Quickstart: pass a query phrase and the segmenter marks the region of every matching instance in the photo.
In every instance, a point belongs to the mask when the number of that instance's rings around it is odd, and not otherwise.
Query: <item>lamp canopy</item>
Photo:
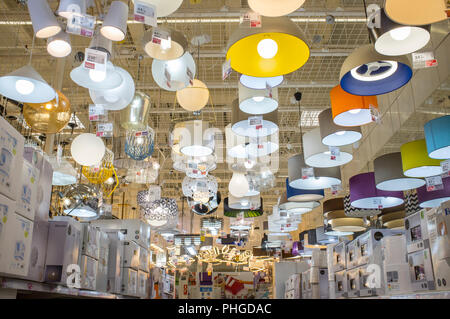
[[[430,158],[439,159],[450,159],[450,115],[446,115],[441,117],[434,119],[426,123],[424,127],[425,137],[428,155]]]
[[[430,158],[427,151],[426,143],[424,139],[418,140],[403,144],[400,149],[401,153],[402,164],[404,175],[408,177],[413,177],[417,178],[434,176],[437,175],[442,174],[442,168],[439,160]]]
[[[385,10],[390,19],[398,23],[408,25],[426,25],[445,20],[447,19],[445,2],[441,0],[428,0],[425,2],[421,0],[386,0],[385,5]]]
[[[319,122],[320,133],[322,140],[321,142],[325,145],[330,146],[342,146],[352,144],[360,140],[362,136],[361,129],[359,126],[355,126],[345,127],[336,125],[333,121],[332,113],[332,109],[328,108],[320,113],[318,118]]]

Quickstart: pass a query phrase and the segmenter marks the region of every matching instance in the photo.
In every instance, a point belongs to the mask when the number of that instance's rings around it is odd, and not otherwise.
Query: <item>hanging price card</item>
[[[338,185],[332,185],[331,187],[332,195],[334,195],[338,194],[339,191],[343,189],[342,188],[341,184],[336,184]]]
[[[311,167],[305,167],[307,168],[302,168],[302,179],[304,179],[313,178],[314,176],[314,169]]]
[[[438,176],[425,177],[426,183],[426,187],[427,191],[443,190],[443,186],[442,177],[438,175]]]
[[[189,80],[190,85],[193,85],[193,81],[194,77],[193,73],[188,66],[186,69],[186,74]]]
[[[92,104],[90,105],[89,106],[89,120],[92,121],[103,121],[107,120],[107,112],[104,108],[104,106],[99,104],[97,105]]]
[[[373,201],[374,206],[378,208],[378,209],[382,209],[383,207],[382,202],[380,198],[374,198]]]
[[[253,116],[248,118],[248,124],[253,127],[257,130],[262,129],[263,125],[263,117],[261,116]]]
[[[330,159],[332,160],[336,160],[338,159],[340,155],[340,151],[339,147],[334,146],[330,146],[329,148],[330,152]]]
[[[166,47],[166,49],[170,48],[170,44],[168,48],[167,47],[167,42],[171,42],[170,32],[166,30],[160,28],[154,27],[152,33],[152,43],[158,44],[162,46]]]
[[[433,67],[438,65],[438,63],[434,56],[434,52],[417,52],[412,54],[413,68],[415,69],[419,69],[424,68]]]
[[[446,161],[442,161],[440,164],[442,168],[443,173],[441,178],[450,177],[450,160],[444,160]]]
[[[144,23],[144,24],[156,27],[157,25],[157,21],[156,6],[153,5],[146,2],[134,0],[134,20],[140,22]]]
[[[111,122],[107,122],[109,123],[99,123],[97,129],[97,134],[95,134],[99,137],[112,137],[113,135],[113,123]]]
[[[79,35],[87,37],[92,37],[94,33],[95,25],[96,20],[94,16],[88,15],[84,15],[77,13],[73,13],[67,20],[66,32],[72,34]]]
[[[224,81],[227,77],[228,78],[232,71],[231,65],[231,61],[230,59],[226,61],[222,64],[222,75]]]
[[[101,72],[106,72],[107,54],[106,52],[88,48],[86,48],[85,51],[85,59],[83,65],[85,69],[93,70]]]
[[[272,88],[269,84],[269,83],[266,82],[266,96],[270,98],[272,98],[273,97],[272,92]]]
[[[170,89],[171,87],[171,76],[167,68],[167,64],[164,71],[164,73],[166,80],[166,84]]]

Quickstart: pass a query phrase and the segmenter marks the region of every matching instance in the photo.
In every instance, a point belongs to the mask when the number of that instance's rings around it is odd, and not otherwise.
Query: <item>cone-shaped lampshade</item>
[[[430,158],[439,159],[450,159],[450,115],[446,115],[432,120],[426,123],[424,127],[427,150],[428,154]]]
[[[401,145],[401,154],[403,171],[405,176],[418,178],[423,177],[428,177],[437,175],[442,174],[442,169],[440,165],[440,161],[429,157],[427,152],[426,143],[424,139],[418,140]]]
[[[27,1],[28,9],[31,19],[34,32],[37,38],[47,38],[55,35],[59,33],[62,29],[52,11],[46,0],[34,0],[30,1]]]
[[[254,11],[264,16],[275,17],[284,16],[295,11],[304,4],[305,0],[280,0],[276,1],[270,0],[249,0],[248,3],[249,7]]]
[[[246,113],[240,110],[238,100],[234,100],[232,104],[232,130],[237,134],[243,136],[254,137],[252,138],[260,137],[264,137],[273,134],[278,131],[278,110],[262,115],[262,127],[252,124],[249,118],[254,117],[254,115]]]
[[[343,90],[351,94],[365,96],[385,94],[398,89],[408,83],[412,76],[412,70],[411,65],[406,56],[388,56],[380,54],[375,50],[373,44],[367,44],[356,49],[348,56],[341,67],[340,76],[340,84]]]
[[[108,53],[107,54],[108,60],[112,59],[111,58],[112,52],[112,40],[108,39],[101,34],[101,32],[95,32],[90,43],[89,48]]]
[[[422,186],[426,183],[423,179],[413,178],[409,178],[404,176],[403,172],[401,154],[400,152],[396,152],[380,156],[374,160],[374,168],[376,187],[381,190],[388,191],[403,191],[417,188]]]
[[[350,94],[343,90],[339,84],[330,91],[330,97],[333,121],[336,125],[348,127],[364,125],[373,122],[370,107],[371,106],[378,109],[377,96],[362,96]]]
[[[10,99],[26,103],[42,103],[50,101],[54,99],[56,95],[55,91],[40,75],[31,65],[26,65],[4,76],[0,77],[0,94]]]
[[[63,31],[62,31],[58,33],[58,34],[47,39],[47,52],[51,55],[55,57],[60,58],[68,56],[71,52],[72,50],[70,38],[69,34]]]
[[[163,0],[140,0],[140,2],[142,2],[150,4],[155,6],[156,7],[156,11],[157,17],[164,17],[169,15],[176,11],[181,5],[183,1],[184,0],[169,0],[171,1]]]
[[[443,185],[443,189],[439,190],[427,191],[427,187],[425,185],[417,189],[417,194],[419,202],[419,206],[423,208],[431,208],[438,207],[442,203],[450,200],[450,177],[442,178]]]
[[[386,0],[385,5],[386,14],[394,21],[401,24],[410,25],[426,25],[445,20],[447,19],[445,2],[441,0],[428,0],[425,2],[421,0]]]
[[[190,53],[186,52],[183,56],[177,59],[170,60],[166,61],[154,59],[152,63],[152,72],[153,78],[158,85],[162,88],[169,91],[177,91],[183,89],[189,85],[189,77],[187,74],[187,69],[189,69],[192,74],[192,77],[195,77],[196,69],[195,61]]]
[[[104,19],[102,26],[100,30],[103,36],[112,41],[122,41],[125,37],[127,33],[128,6],[128,5],[123,2],[119,1],[113,1]]]
[[[239,106],[240,110],[246,113],[250,114],[261,115],[266,114],[272,112],[278,108],[278,88],[273,88],[270,97],[266,89],[260,90],[250,89],[239,83]]]
[[[70,18],[72,14],[77,13],[83,15],[86,13],[86,0],[60,0],[59,6],[57,12],[58,15],[68,19]]]
[[[209,123],[204,121],[199,120],[190,121],[184,122],[184,127],[180,128],[179,137],[180,152],[185,155],[190,156],[207,156],[213,153],[214,149],[214,137],[209,135]]]
[[[290,201],[297,202],[301,202],[318,201],[324,198],[324,190],[322,189],[317,190],[297,189],[290,186],[289,185],[289,178],[286,178],[286,192],[287,200]]]
[[[188,111],[192,112],[201,110],[208,103],[210,95],[209,96],[209,91],[206,85],[200,80],[194,79],[192,85],[190,84],[186,87],[176,92],[176,97],[178,102],[182,108]]]
[[[269,86],[273,88],[278,86],[283,82],[284,78],[283,76],[269,77],[254,77],[243,74],[240,77],[240,83],[246,87],[250,89],[261,90],[266,89],[268,85]]]
[[[359,126],[345,127],[336,125],[333,121],[332,114],[332,109],[330,108],[323,111],[319,114],[319,121],[320,133],[322,140],[322,144],[330,146],[340,146],[352,144],[360,140],[362,136],[361,132],[361,128]]]
[[[146,94],[142,92],[135,92],[135,95],[130,103],[126,108],[122,110],[120,114],[121,120],[121,125],[124,129],[129,130],[142,130],[146,128],[148,120],[148,116],[151,105],[151,101],[150,97]]]
[[[95,90],[99,90],[114,89],[120,86],[124,80],[121,74],[112,63],[113,62],[107,61],[106,74],[98,77],[97,73],[95,71],[86,69],[81,65],[73,69],[70,74],[71,79],[78,85],[90,89]]]
[[[231,68],[240,73],[255,77],[274,77],[290,73],[302,67],[307,61],[310,55],[310,51],[308,46],[305,42],[306,37],[296,24],[286,17],[267,17],[261,16],[261,27],[255,28],[250,28],[242,24],[231,35],[228,42],[226,59],[231,61]]]
[[[94,134],[89,133],[79,134],[72,142],[71,147],[71,154],[74,160],[79,164],[85,166],[91,166],[96,165],[100,163],[105,154],[106,149],[103,140]]]
[[[185,36],[180,32],[171,28],[163,27],[158,27],[158,29],[162,29],[169,33],[171,43],[170,48],[164,48],[159,44],[153,43],[152,40],[153,31],[151,30],[145,32],[142,42],[145,52],[151,57],[158,60],[170,60],[177,59],[183,56],[188,47],[188,42]]]

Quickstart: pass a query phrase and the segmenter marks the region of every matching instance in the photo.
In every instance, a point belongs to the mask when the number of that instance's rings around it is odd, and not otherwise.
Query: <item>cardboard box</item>
[[[301,274],[292,274],[285,283],[285,291],[294,290],[295,290],[299,291],[301,287]]]
[[[99,228],[96,227],[87,222],[82,222],[83,230],[83,235],[82,248],[81,252],[82,254],[98,260],[99,256],[99,250],[100,232]]]
[[[136,270],[129,268],[123,268],[122,271],[122,286],[121,293],[124,295],[132,296],[136,296],[137,294],[137,270]]]
[[[378,229],[372,229],[357,237],[356,241],[357,251],[357,260],[356,262],[357,266],[360,266],[372,263],[382,266],[381,240],[385,237],[392,236],[401,235],[405,232],[402,230]]]
[[[150,249],[150,240],[151,234],[150,229],[150,225],[138,219],[126,219],[122,220],[114,219],[103,219],[101,220],[96,220],[91,222],[91,224],[100,228],[120,230],[124,234],[125,240],[130,241],[135,241],[139,245],[145,248]]]
[[[139,269],[140,259],[140,246],[136,243],[133,241],[129,241],[125,240],[124,243],[124,256],[123,261],[122,268],[126,268],[127,267],[137,270]]]
[[[343,271],[336,272],[334,278],[335,278],[334,283],[335,281],[335,298],[337,299],[346,298],[348,295],[348,287],[347,274],[347,270],[341,270]]]
[[[109,249],[110,241],[108,235],[104,232],[99,230],[99,253],[97,273],[96,290],[98,291],[107,292],[108,272],[109,253]]]
[[[413,291],[423,291],[432,290],[436,289],[435,283],[432,263],[431,256],[429,248],[427,248],[408,254],[408,260],[410,276],[411,280],[411,284]]]
[[[406,239],[406,235],[402,235],[398,236],[391,236],[383,237],[381,241],[381,246],[382,260],[385,265],[396,264],[400,264],[407,263]]]
[[[355,269],[347,270],[346,276],[347,282],[347,290],[348,288],[347,297],[350,298],[354,298],[359,297],[360,291],[360,281],[359,274],[360,272],[358,268],[353,268]]]
[[[140,270],[138,272],[138,282],[137,295],[141,297],[146,298],[148,294],[148,283],[149,277],[148,273]]]
[[[107,291],[113,293],[121,294],[122,284],[122,269],[124,249],[124,235],[120,231],[114,230],[105,231],[109,239],[108,267]]]
[[[26,160],[22,160],[22,170],[20,187],[19,188],[20,192],[17,200],[16,213],[17,213],[33,221],[35,217],[35,213],[37,206],[37,197],[38,187],[39,171],[34,165]]]
[[[333,249],[333,270],[334,272],[338,272],[347,268],[346,255],[346,246],[347,242],[343,241],[335,245]]]
[[[427,223],[425,217],[425,210],[421,210],[405,218],[406,243],[407,245],[407,254],[412,253],[420,250],[429,248],[429,240]]]
[[[357,268],[358,272],[359,284],[359,297],[366,297],[380,295],[384,295],[383,290],[384,279],[383,272],[382,268],[378,265],[378,271],[379,277],[374,276],[376,274],[370,265],[365,265]]]
[[[358,243],[357,239],[351,240],[353,241],[348,242],[345,248],[346,268],[348,269],[352,269],[358,266],[358,250],[357,243]]]
[[[93,258],[90,257],[85,255],[82,255],[80,259],[81,281],[81,288],[83,289],[92,290],[96,290],[97,282],[96,284],[97,275],[98,261]]]
[[[388,264],[384,265],[384,275],[385,293],[389,295],[402,294],[407,294],[412,292],[411,281],[409,270],[409,266],[408,263],[402,263],[400,264]]]
[[[139,270],[141,270],[145,272],[149,272],[149,252],[146,248],[142,247],[140,247],[140,251],[139,256],[140,260],[139,265]]]

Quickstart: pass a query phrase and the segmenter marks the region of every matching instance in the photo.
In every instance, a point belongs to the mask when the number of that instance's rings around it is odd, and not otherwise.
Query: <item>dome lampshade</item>
[[[266,89],[268,85],[272,88],[279,86],[283,81],[284,80],[284,76],[268,77],[254,77],[243,74],[240,77],[240,83],[244,86],[250,89],[261,90]]]
[[[256,138],[259,137],[263,137],[274,134],[279,130],[278,125],[278,111],[277,109],[272,112],[262,115],[262,127],[259,127],[250,123],[249,118],[253,117],[254,115],[246,113],[240,110],[238,100],[234,100],[232,104],[232,131],[238,135]]]
[[[322,189],[314,190],[300,189],[294,188],[289,185],[289,178],[286,178],[286,192],[287,200],[290,201],[297,202],[301,202],[318,201],[324,198],[324,190]]]
[[[152,42],[153,32],[152,30],[145,32],[142,42],[145,52],[151,57],[158,60],[170,60],[177,59],[184,55],[188,47],[188,42],[185,36],[180,32],[176,30],[170,28],[162,27],[158,26],[158,29],[162,29],[170,34],[170,48],[163,48],[163,46]]]
[[[198,111],[205,107],[209,100],[210,95],[207,87],[201,80],[194,79],[192,85],[190,84],[186,87],[176,92],[176,97],[178,102],[182,108],[186,110],[191,112]]]
[[[390,19],[398,23],[408,25],[426,25],[445,20],[447,19],[445,2],[441,0],[429,0],[425,2],[421,0],[386,0],[385,5],[385,10]]]
[[[156,11],[157,17],[165,17],[175,12],[181,5],[183,1],[184,0],[169,0],[171,1],[163,0],[139,0],[142,2],[150,4],[156,7]]]
[[[70,72],[70,76],[73,81],[78,85],[91,90],[102,90],[113,89],[117,88],[121,85],[124,80],[122,76],[124,73],[119,71],[120,68],[117,68],[108,60],[106,68],[106,74],[102,75],[100,72],[96,73],[86,69],[81,65],[75,68]]]
[[[323,111],[319,114],[319,121],[320,133],[322,140],[321,142],[325,145],[330,146],[342,146],[352,144],[358,141],[362,138],[361,128],[358,126],[345,127],[336,125],[333,121],[332,113],[332,109],[330,108]]]
[[[190,80],[187,74],[188,69],[192,72],[192,77],[195,77],[196,69],[195,61],[192,56],[189,52],[185,52],[180,58],[166,61],[154,59],[152,63],[152,72],[153,78],[158,85],[163,89],[169,91],[177,91],[182,89],[188,86]],[[169,78],[166,77],[166,73],[167,74]]]
[[[59,33],[62,29],[56,18],[53,13],[47,1],[48,0],[34,0],[30,1],[27,1],[28,10],[30,15],[34,32],[37,38],[47,38],[55,35]]]
[[[240,110],[246,113],[251,114],[260,115],[270,113],[274,111],[278,108],[278,89],[273,87],[271,94],[273,96],[267,96],[267,90],[265,89],[262,90],[250,89],[239,83],[239,106]]]
[[[120,115],[121,121],[121,125],[124,129],[129,130],[137,130],[135,131],[143,130],[147,127],[148,117],[149,112],[151,105],[151,101],[150,96],[142,92],[136,92],[133,98],[127,107],[121,110]]]
[[[78,136],[72,141],[71,148],[71,154],[73,158],[79,165],[86,166],[92,166],[96,165],[100,163],[105,154],[106,149],[103,140],[94,134],[88,133],[83,133]]]
[[[439,159],[450,159],[450,115],[445,115],[445,116],[434,119],[426,123],[424,127],[425,134],[425,138],[427,149],[428,154],[430,158]]]
[[[123,2],[119,1],[113,1],[104,19],[102,26],[100,30],[103,36],[112,41],[120,41],[124,40],[127,33],[128,6],[128,5]]]
[[[426,185],[423,186],[417,189],[417,194],[420,208],[430,208],[439,207],[441,203],[445,202],[450,200],[450,177],[442,178],[443,185],[443,189],[439,190],[427,191]]]
[[[248,4],[251,9],[261,15],[271,17],[275,17],[284,16],[295,11],[304,4],[305,0],[280,0],[276,1],[270,0],[249,0]]]
[[[405,176],[419,178],[424,177],[428,177],[442,174],[442,168],[439,160],[430,158],[428,155],[425,139],[421,139],[401,145],[401,155],[403,171]]]

